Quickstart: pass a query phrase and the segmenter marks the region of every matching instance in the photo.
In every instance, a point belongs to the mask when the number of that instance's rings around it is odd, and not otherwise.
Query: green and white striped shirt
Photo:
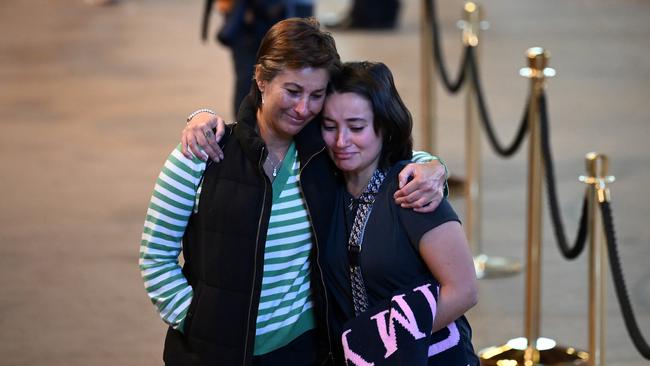
[[[263,278],[257,317],[254,355],[263,354],[284,346],[304,332],[315,327],[310,290],[310,269],[309,256],[312,246],[312,231],[299,184],[298,176],[300,165],[295,148],[292,144],[273,183],[273,198],[264,256]],[[188,160],[181,154],[179,146],[170,156],[157,180],[146,217],[140,251],[140,267],[147,292],[165,322],[181,330],[192,296],[192,289],[183,275],[178,260],[181,249],[181,243],[188,220],[194,206],[199,204],[199,183],[206,166],[200,159]]]

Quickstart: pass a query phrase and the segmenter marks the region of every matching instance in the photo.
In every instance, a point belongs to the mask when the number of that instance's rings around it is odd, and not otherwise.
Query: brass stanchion
[[[541,128],[540,124],[538,100],[545,87],[545,77],[554,76],[554,70],[546,67],[550,56],[544,49],[537,47],[528,49],[527,54],[528,67],[520,71],[521,75],[531,79],[531,95],[528,120],[530,133],[529,146],[527,236],[526,293],[525,326],[525,337],[511,339],[505,345],[487,348],[479,352],[481,365],[510,366],[523,365],[527,366],[540,365],[585,365],[588,358],[587,352],[579,351],[572,347],[561,347],[552,339],[540,337],[541,269],[542,209],[542,185],[543,173],[541,141]]]
[[[421,124],[420,128],[423,141],[422,146],[423,150],[433,153],[437,153],[435,144],[436,138],[435,98],[435,74],[433,71],[434,62],[433,55],[433,34],[432,36],[433,23],[432,14],[428,11],[427,4],[427,0],[422,0],[421,5],[420,38],[421,46],[420,44],[421,54],[420,60],[421,82]]]
[[[583,183],[588,184],[588,201],[589,247],[589,307],[588,316],[589,320],[588,331],[588,351],[591,356],[589,360],[589,366],[602,366],[606,364],[605,344],[606,340],[607,276],[608,263],[607,250],[603,237],[604,232],[599,203],[609,200],[609,190],[606,184],[613,182],[615,178],[607,175],[608,171],[608,159],[606,155],[591,152],[587,154],[585,159],[587,175],[579,178]]]
[[[516,274],[521,271],[521,263],[511,258],[489,256],[482,253],[481,246],[481,212],[482,208],[481,193],[481,127],[479,123],[478,109],[476,99],[476,91],[473,83],[469,83],[466,90],[466,125],[465,132],[466,136],[465,147],[466,173],[463,189],[466,205],[464,220],[464,225],[467,237],[474,254],[474,262],[476,274],[478,279],[502,277]],[[474,47],[474,55],[478,59],[479,38],[483,17],[481,7],[475,3],[470,1],[465,3],[462,26],[463,43],[465,47]],[[471,68],[466,64],[467,80],[471,80]]]

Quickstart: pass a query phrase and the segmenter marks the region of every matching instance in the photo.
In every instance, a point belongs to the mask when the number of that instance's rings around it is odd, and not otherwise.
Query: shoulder
[[[180,143],[169,155],[164,165],[164,168],[176,170],[179,169],[191,175],[196,176],[201,175],[205,169],[206,163],[197,157],[193,155],[194,156],[190,159],[184,156],[182,152],[182,146]]]
[[[387,193],[391,194],[399,189],[398,183],[399,185],[398,177],[403,168],[411,162],[406,160],[398,162],[392,166],[387,170],[386,176],[384,180],[383,186],[383,190]]]
[[[396,213],[404,223],[412,223],[416,225],[431,228],[438,226],[449,221],[460,221],[450,202],[445,197],[433,212],[425,213],[420,213],[416,212],[412,209],[400,207],[394,204]],[[392,200],[392,196],[399,188],[398,175],[405,166],[411,163],[410,161],[400,161],[391,167],[388,172],[385,181],[383,189],[386,196]]]

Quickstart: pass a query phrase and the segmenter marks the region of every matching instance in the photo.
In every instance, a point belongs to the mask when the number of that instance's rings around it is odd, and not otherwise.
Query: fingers
[[[194,134],[193,134],[188,137],[189,142],[188,143],[189,148],[193,154],[195,156],[204,161],[206,161],[208,157],[202,150],[200,146],[201,146],[200,135],[198,136]]]
[[[221,117],[217,116],[216,115],[217,123],[215,127],[216,127],[216,131],[215,135],[216,141],[220,141],[223,136],[225,133],[225,122]]]
[[[413,176],[415,173],[415,166],[412,164],[408,164],[410,165],[405,166],[399,174],[398,177],[398,186],[400,189],[404,187]]]
[[[225,133],[226,129],[224,120],[220,116],[216,116],[217,123],[216,126],[216,131],[213,135],[214,137],[210,142],[210,146],[213,151],[215,156],[210,155],[213,160],[217,162],[223,159],[224,155],[222,150],[218,143],[221,140]],[[212,132],[212,130],[209,131]]]
[[[191,160],[197,157],[202,160],[206,161],[208,157],[204,152],[202,152],[196,139],[194,135],[187,133],[184,130],[181,139],[182,148],[181,150],[182,154],[187,158]]]
[[[421,192],[417,192],[432,188],[430,187],[426,187],[426,181],[422,180],[414,164],[409,164],[401,171],[398,177],[400,189],[395,192],[394,197],[398,204],[413,202],[418,199]]]
[[[221,149],[218,144],[218,141],[214,133],[210,128],[206,130],[202,130],[200,134],[197,137],[197,142],[200,147],[213,161],[218,162],[223,158],[223,153]]]
[[[429,213],[435,211],[441,202],[442,200],[442,195],[440,195],[440,198],[435,199],[427,204],[422,206],[423,207],[415,207],[412,209],[416,212],[421,213]]]
[[[396,203],[400,204],[405,203],[410,203],[414,201],[416,197],[415,198],[415,193],[418,189],[415,182],[411,181],[406,185],[402,188],[396,191],[394,195],[394,200],[395,198]]]
[[[417,212],[431,212],[436,208],[444,196],[444,181],[439,179],[430,179],[425,180],[415,177],[402,188],[395,192],[394,198],[396,203],[397,204],[404,208],[423,208]]]
[[[183,155],[188,159],[192,159],[193,157],[189,150],[188,145],[188,141],[186,136],[182,131],[181,138],[181,150]]]
[[[435,198],[435,194],[432,190],[419,189],[415,189],[413,192],[396,197],[395,200],[396,204],[397,204],[404,208],[411,208],[424,206]],[[410,187],[408,185],[401,190],[396,192],[396,195],[405,189]]]
[[[432,189],[428,190],[420,189],[406,196],[397,198],[394,201],[403,208],[412,208],[419,212],[431,212],[435,210],[444,197],[443,190],[437,189]]]
[[[222,118],[208,113],[199,113],[185,127],[182,132],[181,141],[183,145],[182,150],[183,154],[188,158],[192,158],[191,154],[205,161],[208,157],[217,162],[223,159],[223,152],[217,143],[225,133],[225,124]],[[216,134],[212,130],[216,128]]]

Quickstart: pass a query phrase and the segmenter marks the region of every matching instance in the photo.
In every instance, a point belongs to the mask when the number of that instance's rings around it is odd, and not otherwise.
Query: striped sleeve
[[[178,259],[182,246],[182,239],[197,196],[198,185],[204,172],[206,163],[197,158],[191,160],[182,156],[180,144],[168,157],[156,181],[146,215],[141,241],[139,260],[139,267],[146,291],[164,322],[182,331],[182,324],[194,292],[182,273]]]

